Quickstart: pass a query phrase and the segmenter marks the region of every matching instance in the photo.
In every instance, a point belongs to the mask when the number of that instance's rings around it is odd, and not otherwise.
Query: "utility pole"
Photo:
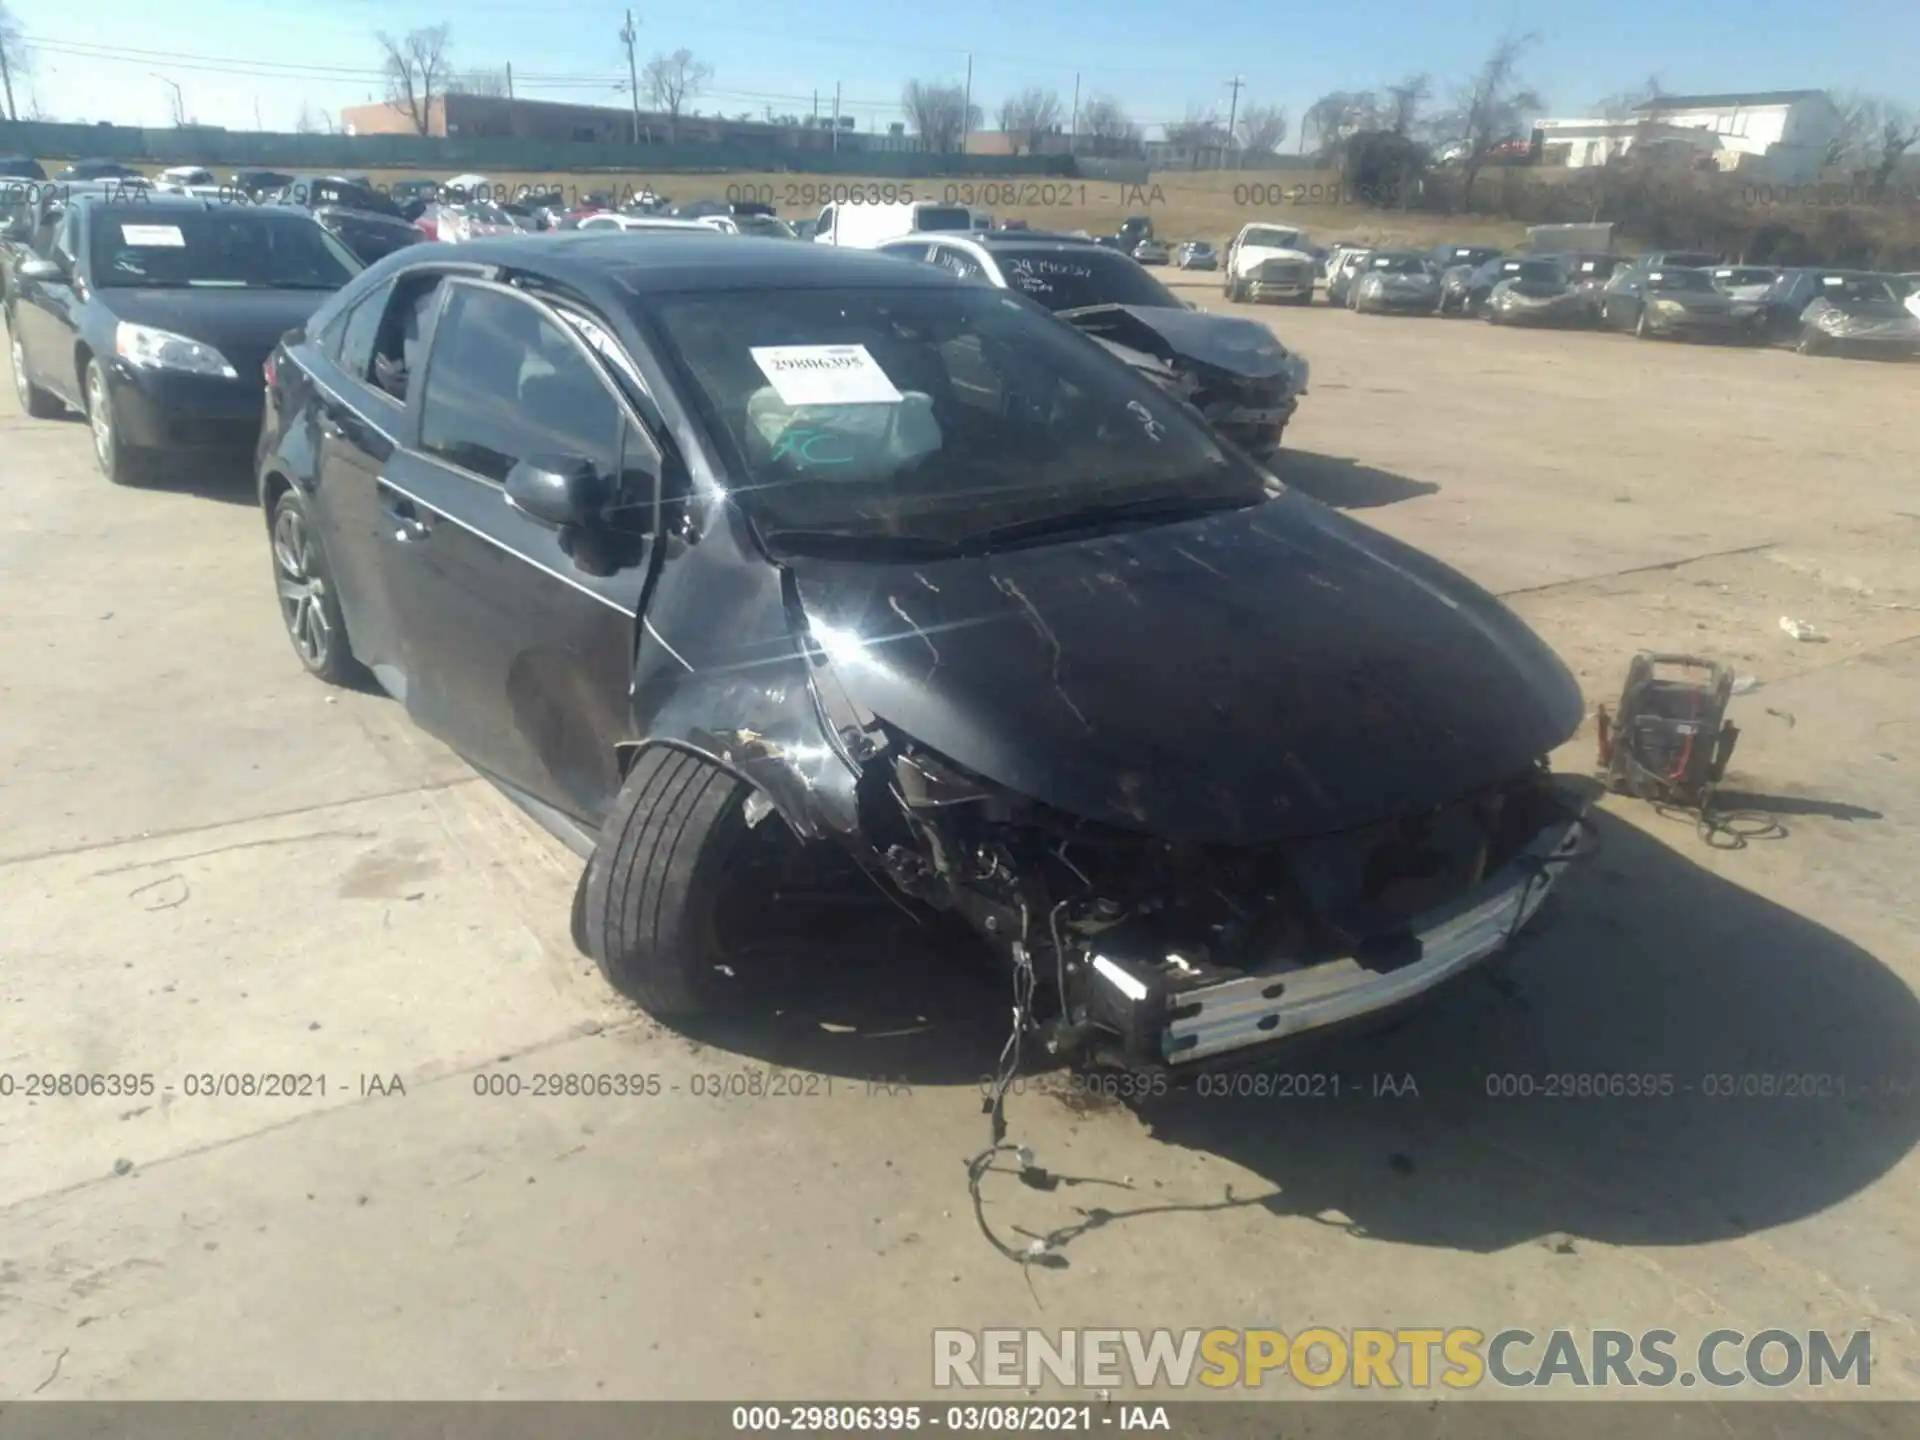
[[[632,144],[639,146],[641,136],[640,106],[635,53],[637,34],[630,8],[626,13],[625,25],[619,37],[625,45],[629,68],[633,126]]]
[[[967,152],[971,126],[971,94],[973,59],[971,52],[966,52],[967,67],[966,72],[965,98],[963,106],[963,130],[961,150],[962,155]]]
[[[1076,71],[1074,85],[1072,115],[1070,122],[1069,145],[1069,155],[1077,154],[1077,124],[1080,94],[1081,75]]]
[[[1229,122],[1227,127],[1226,158],[1230,163],[1234,144],[1234,134],[1237,117],[1237,104],[1238,96],[1244,84],[1243,77],[1236,76],[1229,82],[1231,93]]]
[[[813,128],[817,131],[818,125],[818,107],[819,93],[817,88],[813,91],[812,108],[812,116],[811,123]]]
[[[508,101],[512,101],[514,97],[513,84],[513,75],[511,61],[505,63],[505,82]]]
[[[8,64],[5,47],[0,44],[0,87],[4,88],[8,119],[16,122],[18,118],[12,90],[10,68]]]
[[[840,131],[841,91],[841,82],[836,81],[834,96],[832,123],[832,137],[831,148],[836,154],[838,146],[838,135]]]

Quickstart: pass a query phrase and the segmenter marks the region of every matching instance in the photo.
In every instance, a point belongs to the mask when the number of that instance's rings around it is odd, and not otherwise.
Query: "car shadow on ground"
[[[1738,1236],[1820,1212],[1875,1182],[1920,1138],[1920,1005],[1907,985],[1871,954],[1833,931],[1711,872],[1635,825],[1603,811],[1595,816],[1602,851],[1555,896],[1555,914],[1509,958],[1475,975],[1393,1029],[1305,1056],[1291,1070],[1341,1079],[1339,1097],[1281,1098],[1186,1092],[1148,1103],[1141,1111],[1157,1140],[1225,1157],[1272,1182],[1271,1211],[1324,1219],[1361,1236],[1485,1252],[1540,1238],[1570,1249],[1575,1236],[1620,1245],[1692,1244]]]
[[[161,456],[143,479],[141,488],[166,493],[177,493],[231,504],[258,507],[259,501],[251,455],[168,453]]]
[[[1439,486],[1359,463],[1355,460],[1296,449],[1281,450],[1273,466],[1282,481],[1321,502],[1340,509],[1374,508],[1438,492]]]
[[[1538,1240],[1568,1254],[1580,1237],[1611,1244],[1690,1244],[1735,1237],[1817,1213],[1870,1186],[1907,1154],[1920,1134],[1920,1003],[1897,975],[1849,939],[1710,871],[1638,826],[1605,811],[1595,814],[1600,853],[1569,878],[1513,955],[1469,975],[1391,1028],[1325,1042],[1241,1079],[1185,1083],[1133,1107],[1156,1141],[1228,1159],[1264,1181],[1213,1194],[1156,1189],[1134,1210],[1121,1177],[1082,1176],[1059,1186],[1062,1264],[1114,1225],[1151,1225],[1155,1214],[1249,1208],[1314,1219],[1362,1237],[1485,1252]],[[838,910],[782,914],[781,933],[741,967],[756,995],[750,1011],[692,1037],[779,1064],[913,1084],[977,1083],[996,1068],[1012,995],[982,950],[935,942],[897,909],[848,896]],[[1009,1100],[1015,1140],[1022,1106],[1062,1103],[1070,1086]]]

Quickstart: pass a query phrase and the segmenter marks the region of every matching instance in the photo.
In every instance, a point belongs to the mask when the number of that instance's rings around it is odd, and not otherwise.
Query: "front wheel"
[[[709,1014],[724,1005],[726,976],[716,936],[725,874],[748,832],[743,806],[750,787],[702,757],[665,746],[642,751],[616,796],[587,869],[585,929],[588,950],[611,984],[659,1019],[684,1019]]]
[[[31,383],[27,375],[24,345],[10,322],[10,356],[16,394],[23,412],[31,418],[42,419],[57,418],[65,409],[55,396]]]
[[[111,483],[121,486],[134,486],[143,482],[150,464],[148,453],[123,443],[111,393],[102,363],[96,358],[88,361],[84,383],[88,418],[98,467]]]

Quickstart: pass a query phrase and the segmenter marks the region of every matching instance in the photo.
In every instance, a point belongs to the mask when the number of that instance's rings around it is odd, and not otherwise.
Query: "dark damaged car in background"
[[[1187,406],[1021,298],[868,252],[713,236],[568,234],[397,252],[356,279],[278,352],[258,467],[276,588],[290,638],[309,670],[342,681],[364,664],[410,713],[586,857],[578,935],[612,982],[658,1016],[683,1021],[738,1005],[753,974],[731,947],[743,913],[780,902],[755,865],[768,853],[849,858],[913,913],[964,921],[1010,972],[1020,1017],[1054,1055],[1148,1068],[1246,1063],[1284,1037],[1394,1010],[1504,947],[1581,848],[1582,819],[1543,761],[1582,721],[1580,691],[1553,652],[1496,599],[1431,558],[1291,491],[1216,439]]]
[[[1009,232],[984,235],[920,235],[880,244],[882,254],[934,263],[966,279],[1018,293],[1080,330],[1174,396],[1194,406],[1220,433],[1258,459],[1269,459],[1281,446],[1285,429],[1308,387],[1309,363],[1279,342],[1268,327],[1246,319],[1212,314],[1184,302],[1132,260],[1094,242],[1036,232]]]

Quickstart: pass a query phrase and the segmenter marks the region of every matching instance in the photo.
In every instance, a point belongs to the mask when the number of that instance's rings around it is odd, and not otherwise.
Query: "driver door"
[[[576,330],[553,309],[523,292],[490,282],[452,277],[431,327],[424,370],[410,387],[407,438],[380,476],[381,557],[406,674],[406,705],[418,723],[507,787],[596,828],[620,782],[614,746],[630,735],[629,699],[642,596],[653,553],[662,458],[656,445]],[[604,523],[568,533],[535,520],[508,501],[504,483],[514,462],[552,456],[590,462],[612,489]]]

